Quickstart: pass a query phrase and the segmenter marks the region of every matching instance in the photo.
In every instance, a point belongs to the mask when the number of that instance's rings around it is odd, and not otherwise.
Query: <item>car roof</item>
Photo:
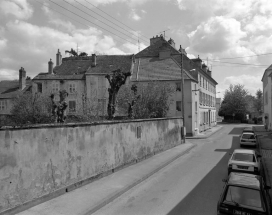
[[[239,185],[247,187],[255,188],[256,189],[260,189],[260,176],[255,175],[246,173],[241,173],[231,172],[229,177],[228,184],[231,185]]]
[[[253,154],[256,152],[254,150],[246,149],[235,149],[233,153],[242,153]]]
[[[242,130],[245,131],[250,131],[254,132],[253,128],[251,127],[246,127]]]
[[[243,132],[243,135],[253,135],[252,132]]]

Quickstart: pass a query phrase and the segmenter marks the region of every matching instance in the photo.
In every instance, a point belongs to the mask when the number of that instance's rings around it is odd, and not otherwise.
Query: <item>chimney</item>
[[[164,39],[162,35],[160,36],[156,35],[156,37],[153,36],[153,38],[150,38],[150,46],[158,42],[159,41],[161,41],[161,43]]]
[[[48,63],[48,72],[49,74],[53,74],[53,64],[54,64],[50,58],[50,61]]]
[[[202,67],[202,61],[199,57],[199,56],[198,54],[198,58],[194,59],[192,59],[193,62],[197,64],[201,69]]]
[[[56,55],[56,66],[58,66],[62,64],[62,56],[58,48],[58,51]]]
[[[212,72],[211,69],[210,71],[208,67],[207,70],[208,75],[212,77]]]
[[[168,41],[168,42],[171,46],[175,48],[175,44],[174,40],[170,38]]]
[[[92,59],[91,57],[92,62],[91,66],[92,64],[92,67],[94,67],[96,66],[97,57],[96,54],[92,54]]]
[[[183,50],[180,44],[180,47],[178,51],[181,53],[182,53],[187,56],[187,53],[184,48]]]
[[[206,73],[208,71],[208,67],[204,64],[202,64],[202,68]]]
[[[22,66],[21,69],[19,71],[19,89],[22,90],[26,87],[26,72]]]

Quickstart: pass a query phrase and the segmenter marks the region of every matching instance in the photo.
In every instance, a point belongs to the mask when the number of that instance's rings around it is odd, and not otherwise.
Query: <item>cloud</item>
[[[253,75],[255,76],[249,75],[247,75],[243,74],[245,75],[235,76],[230,76],[225,78],[223,82],[223,86],[225,86],[221,88],[228,89],[230,84],[231,84],[235,85],[240,84],[245,86],[245,89],[247,89],[251,95],[255,95],[257,90],[258,89],[262,89],[262,82],[260,81],[262,77],[261,75]]]
[[[127,51],[128,52],[126,53],[135,54],[139,52],[139,47],[140,45],[140,50],[142,50],[146,48],[148,46],[144,45],[146,44],[140,43],[139,46],[135,44],[128,43],[124,43],[126,44],[123,44],[123,46]]]
[[[31,18],[33,13],[33,9],[30,5],[26,0],[1,0],[0,5],[0,9],[2,13],[6,15],[10,14],[14,16],[19,19],[27,19]]]
[[[19,68],[18,71],[6,68],[2,69],[1,67],[0,72],[0,81],[3,80],[10,80],[19,79]]]
[[[242,31],[240,22],[232,18],[225,18],[220,16],[218,17],[212,17],[206,22],[199,25],[196,30],[188,34],[191,44],[190,49],[193,49],[198,52],[203,53],[213,53],[225,51],[234,46],[239,45],[239,41],[243,38],[247,36],[246,32]]]
[[[78,44],[80,52],[81,50],[89,54],[93,53],[97,51],[101,53],[114,54],[127,54],[116,46],[116,44],[111,36],[102,35],[102,32],[94,28],[82,29],[75,29],[69,33],[58,30],[48,27],[34,25],[24,21],[20,21],[11,21],[6,25],[6,29],[2,34],[3,39],[1,39],[3,46],[0,53],[0,64],[2,68],[8,68],[13,71],[17,71],[22,65],[26,70],[28,76],[33,77],[39,73],[47,71],[47,64],[50,58],[54,61],[58,48],[62,53],[64,58],[65,56],[64,51],[72,48],[76,49]],[[5,70],[0,70],[1,80],[6,74]],[[4,45],[8,42],[8,47]],[[16,59],[15,61],[11,61],[10,59]]]
[[[260,35],[261,34],[266,34],[270,35],[271,33],[272,28],[272,24],[271,19],[272,19],[272,15],[268,16],[260,15],[255,15],[253,19],[253,20],[246,24],[246,25],[244,29],[249,32],[256,35],[256,34]]]
[[[132,9],[130,15],[129,14],[130,18],[131,18],[136,21],[140,20],[142,18],[136,13],[135,9]]]

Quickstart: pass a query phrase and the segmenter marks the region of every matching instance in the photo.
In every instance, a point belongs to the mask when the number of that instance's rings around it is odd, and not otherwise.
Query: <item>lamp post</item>
[[[183,125],[183,129],[182,127],[183,131],[182,133],[183,135],[183,143],[187,142],[186,141],[186,137],[185,139],[186,134],[185,119],[185,109],[184,94],[184,78],[183,63],[183,51],[181,48],[181,76],[182,82],[181,80],[182,88],[182,109]]]

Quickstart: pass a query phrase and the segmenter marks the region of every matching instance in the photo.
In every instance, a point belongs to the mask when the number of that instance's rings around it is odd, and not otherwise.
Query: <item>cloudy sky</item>
[[[166,39],[172,38],[175,42],[177,48],[181,45],[187,52],[189,57],[193,58],[198,56],[207,63],[212,71],[213,78],[218,82],[217,91],[218,97],[222,97],[224,91],[231,83],[244,85],[253,96],[258,88],[262,89],[261,79],[265,69],[272,64],[272,27],[272,0],[266,0],[138,0],[0,0],[0,80],[12,80],[18,78],[18,70],[24,66],[28,76],[33,77],[41,72],[47,72],[47,64],[51,57],[55,63],[55,56],[58,49],[62,52],[62,56],[65,57],[65,50],[76,49],[80,52],[111,54],[124,54],[137,53],[139,48],[142,49],[149,45],[149,38],[161,34],[164,30]]]

